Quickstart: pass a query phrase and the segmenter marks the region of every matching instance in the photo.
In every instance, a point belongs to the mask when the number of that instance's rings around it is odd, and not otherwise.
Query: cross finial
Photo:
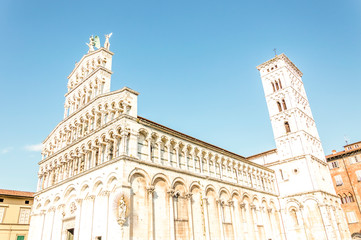
[[[274,48],[273,50],[275,54],[275,56],[277,56],[277,52],[275,51],[278,49]]]

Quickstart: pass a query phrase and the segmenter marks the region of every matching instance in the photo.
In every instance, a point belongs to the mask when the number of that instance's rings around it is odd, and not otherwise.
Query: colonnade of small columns
[[[204,228],[206,236],[206,239],[210,239],[211,232],[212,230],[208,221],[217,221],[221,235],[221,239],[229,239],[225,230],[225,225],[231,225],[233,232],[233,239],[243,239],[246,233],[250,234],[256,239],[268,236],[275,236],[275,238],[279,239],[282,231],[279,220],[280,218],[280,211],[274,207],[270,207],[263,204],[234,201],[232,198],[227,199],[223,198],[216,198],[217,217],[211,215],[207,206],[209,203],[209,197],[203,196],[201,199],[201,207],[205,217],[204,222]],[[176,233],[178,231],[184,231],[184,229],[175,229],[175,222],[179,220],[188,222],[189,234],[193,236],[193,229],[194,225],[192,222],[192,201],[192,192],[182,193],[172,188],[167,191],[170,204],[169,205],[170,214],[169,218],[170,234],[170,239],[175,239]],[[149,203],[148,201],[150,212],[149,211],[150,220],[149,224],[152,232],[153,221],[155,221],[153,212],[154,206],[154,185],[147,188]],[[182,206],[179,200],[181,198],[186,201],[188,211],[185,218],[179,218],[178,211]],[[241,220],[243,233],[241,231],[236,218]],[[237,216],[235,208],[240,207],[240,216]],[[259,232],[259,227],[263,228],[264,232]],[[249,213],[250,219],[246,218]],[[199,222],[195,224],[200,224]]]
[[[169,139],[165,136],[149,135],[146,139],[146,152],[143,152],[144,148],[142,146],[138,151],[139,159],[143,159],[143,155],[145,156],[144,160],[172,167],[178,168],[232,182],[240,184],[259,190],[275,193],[274,173],[268,171],[239,160],[228,157],[220,153],[214,152],[207,149],[177,141],[174,139]],[[145,134],[143,131],[139,134]]]
[[[109,135],[104,135],[100,138],[81,146],[73,151],[67,152],[41,167],[38,176],[38,191],[44,189],[64,180],[70,178],[90,169],[107,162],[118,156],[127,154],[129,131],[125,130],[121,131],[120,130],[116,133],[111,132]]]
[[[109,122],[118,117],[125,112],[129,111],[130,107],[128,103],[122,101],[118,103],[113,102],[110,104],[98,105],[98,108],[93,108],[89,111],[83,113],[78,117],[64,123],[64,126],[60,126],[58,131],[54,133],[52,138],[48,140],[46,145],[42,154],[44,158],[52,156],[54,153],[68,145],[73,143],[79,139],[86,136],[95,130],[98,129]]]
[[[99,95],[103,93],[104,93],[104,89],[105,79],[98,80],[96,77],[94,81],[89,83],[88,86],[84,86],[83,89],[79,90],[77,93],[73,93],[71,97],[67,97],[66,102],[64,106],[64,118],[65,118],[86,104]]]
[[[107,60],[104,56],[102,59],[99,55],[97,58],[94,58],[90,60],[85,63],[82,63],[82,66],[78,68],[76,72],[72,75],[76,75],[75,76],[74,78],[70,78],[68,84],[68,92],[69,92],[82,82],[88,77],[90,73],[94,72],[96,68],[103,67],[105,67],[107,62]]]

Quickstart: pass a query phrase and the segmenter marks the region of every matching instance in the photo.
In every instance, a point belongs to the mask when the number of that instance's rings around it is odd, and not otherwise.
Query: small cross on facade
[[[277,56],[276,49],[275,47],[273,50],[275,54],[275,56]]]

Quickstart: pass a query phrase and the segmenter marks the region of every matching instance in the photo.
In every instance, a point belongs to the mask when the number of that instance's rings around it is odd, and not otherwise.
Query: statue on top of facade
[[[105,47],[108,51],[110,47],[109,39],[112,35],[112,33],[109,34],[106,34],[105,37],[106,39],[104,45],[104,49]]]
[[[95,40],[94,39],[93,34],[89,39],[89,43],[86,43],[86,44],[89,48],[89,49],[88,53],[94,51]]]

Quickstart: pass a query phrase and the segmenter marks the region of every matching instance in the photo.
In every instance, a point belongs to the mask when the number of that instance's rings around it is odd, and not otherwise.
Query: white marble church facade
[[[96,50],[91,46],[89,52],[78,62],[68,78],[68,91],[65,95],[65,105],[64,118],[43,142],[43,158],[40,162],[38,190],[35,196],[29,232],[29,240],[66,240],[165,239],[213,239],[271,240],[302,239],[351,239],[337,196],[334,191],[302,82],[300,72],[285,55],[281,55],[259,66],[276,139],[277,149],[246,158],[148,120],[137,115],[137,92],[128,88],[110,92],[111,69],[113,53],[109,51],[109,37],[105,46]],[[285,133],[285,126],[290,132]]]

